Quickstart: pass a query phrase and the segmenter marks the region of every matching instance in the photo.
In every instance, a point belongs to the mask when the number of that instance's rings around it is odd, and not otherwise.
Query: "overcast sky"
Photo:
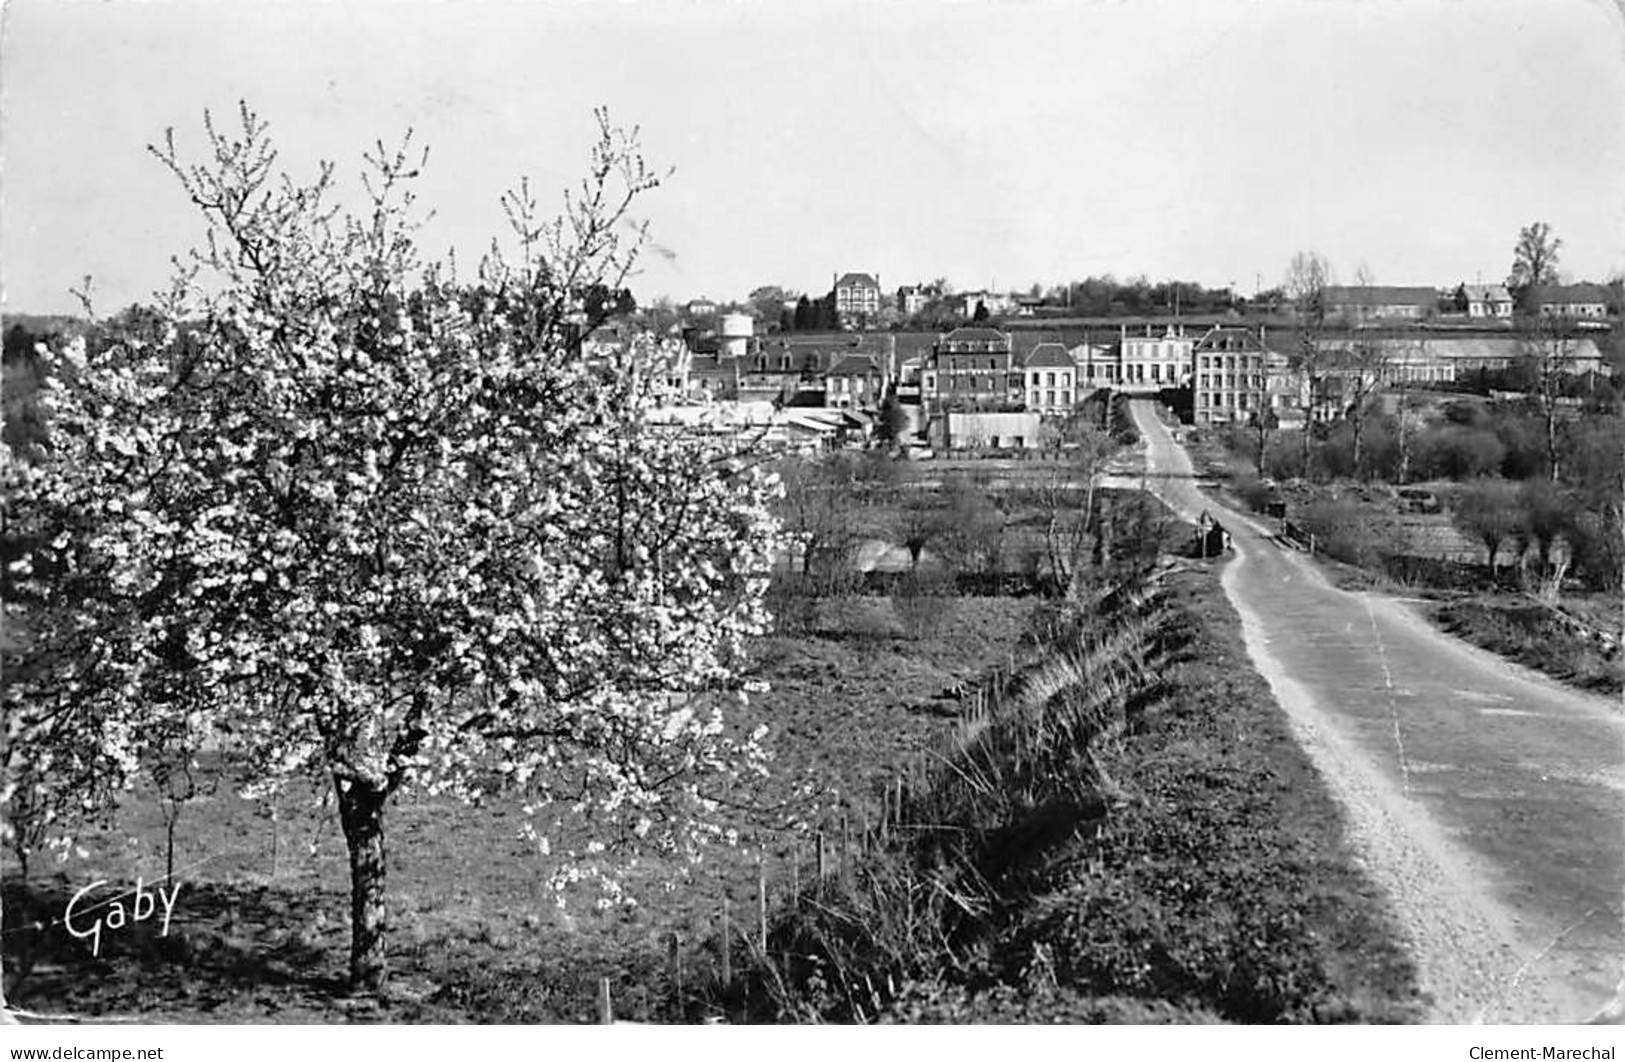
[[[231,113],[244,98],[270,122],[288,167],[300,176],[328,157],[351,179],[366,146],[412,126],[433,151],[420,198],[439,212],[425,242],[474,254],[502,227],[497,195],[525,175],[551,194],[582,174],[595,104],[642,128],[647,157],[676,173],[641,205],[663,253],[645,255],[637,296],[741,298],[760,283],[824,292],[837,271],[875,272],[886,289],[943,275],[958,287],[1016,287],[1107,272],[1235,284],[1243,293],[1278,283],[1295,249],[1319,249],[1346,280],[1363,264],[1384,284],[1504,280],[1519,226],[1544,219],[1564,241],[1560,266],[1579,280],[1625,271],[1625,20],[1610,0],[1207,0],[882,2],[290,2],[10,0],[0,44],[0,282],[7,311],[71,311],[68,289],[90,273],[103,312],[146,298],[202,232],[176,184],[143,149],[173,125],[183,153],[202,148],[201,112]]]

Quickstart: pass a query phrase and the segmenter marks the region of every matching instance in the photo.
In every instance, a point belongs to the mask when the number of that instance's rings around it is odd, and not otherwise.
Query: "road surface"
[[[1370,874],[1387,889],[1412,946],[1423,988],[1434,997],[1434,1020],[1446,1022],[1533,1023],[1585,1021],[1618,997],[1625,956],[1622,904],[1625,891],[1625,724],[1616,702],[1573,690],[1439,632],[1403,602],[1378,594],[1334,589],[1307,558],[1274,542],[1267,525],[1222,508],[1192,483],[1189,457],[1157,418],[1150,402],[1137,401],[1133,413],[1146,443],[1146,486],[1188,519],[1207,509],[1232,531],[1237,557],[1225,567],[1223,585],[1242,618],[1248,649],[1328,783],[1347,809],[1353,841]]]

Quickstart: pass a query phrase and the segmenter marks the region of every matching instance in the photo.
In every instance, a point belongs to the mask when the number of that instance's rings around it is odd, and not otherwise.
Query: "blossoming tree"
[[[604,836],[689,852],[714,830],[717,790],[761,767],[760,734],[741,734],[726,721],[743,640],[764,627],[763,592],[778,532],[769,508],[776,485],[729,442],[670,433],[649,421],[650,386],[667,351],[651,338],[623,350],[583,354],[580,341],[626,278],[642,234],[627,218],[634,199],[656,186],[631,135],[613,128],[602,113],[587,176],[556,218],[542,221],[527,187],[504,199],[514,238],[492,248],[471,279],[419,256],[411,184],[425,157],[379,147],[366,157],[369,210],[356,217],[335,209],[331,165],[305,184],[279,173],[266,125],[245,107],[230,135],[207,122],[211,158],[187,166],[170,138],[155,150],[207,221],[208,243],[183,264],[155,311],[106,342],[62,349],[47,393],[48,457],[13,476],[14,510],[73,515],[25,561],[34,591],[86,655],[7,688],[7,707],[36,713],[48,693],[71,702],[104,776],[134,769],[145,733],[222,743],[269,785],[306,772],[330,784],[350,857],[353,985],[373,989],[385,980],[385,807],[407,786],[477,798],[496,784],[525,791],[529,805],[590,813]]]

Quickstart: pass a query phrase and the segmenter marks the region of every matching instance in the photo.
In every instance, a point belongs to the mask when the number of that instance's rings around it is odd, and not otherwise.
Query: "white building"
[[[1079,398],[1078,387],[1078,367],[1071,354],[1063,344],[1055,341],[1037,344],[1028,354],[1022,366],[1026,409],[1045,415],[1061,415],[1071,412]]]
[[[1118,389],[1127,392],[1154,392],[1162,389],[1188,385],[1191,381],[1195,337],[1186,334],[1182,325],[1169,325],[1159,334],[1148,324],[1143,334],[1130,335],[1126,325],[1122,330],[1120,342]]]

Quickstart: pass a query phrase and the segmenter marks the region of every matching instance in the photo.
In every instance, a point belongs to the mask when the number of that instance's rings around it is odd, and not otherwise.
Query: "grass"
[[[169,938],[157,937],[150,923],[108,934],[99,959],[55,922],[74,891],[101,877],[125,888],[163,876],[161,805],[147,791],[130,794],[110,822],[81,836],[82,852],[57,865],[37,857],[30,891],[6,879],[5,940],[8,1000],[29,1010],[90,1015],[137,1014],[155,1021],[328,1021],[542,1022],[591,1020],[598,977],[611,977],[618,1013],[637,1020],[694,1019],[702,1013],[704,985],[715,969],[714,936],[723,896],[732,896],[736,918],[743,917],[756,888],[759,859],[775,896],[811,866],[809,823],[834,823],[843,808],[858,808],[902,760],[949,725],[940,715],[940,694],[1009,659],[1032,600],[954,597],[926,636],[906,637],[884,597],[820,601],[814,633],[794,638],[767,637],[756,645],[755,668],[773,690],[755,696],[737,725],[769,724],[774,776],[730,820],[741,835],[739,847],[715,849],[698,867],[646,861],[630,875],[639,906],[600,911],[585,892],[560,911],[542,884],[554,865],[518,840],[519,808],[497,800],[478,808],[420,797],[405,797],[388,812],[391,993],[381,1000],[348,997],[341,982],[348,948],[347,864],[335,820],[312,808],[309,793],[293,789],[280,800],[274,829],[266,804],[243,800],[227,786],[183,809],[177,833],[176,876],[183,884]],[[680,940],[684,989],[678,993],[668,948],[673,934]],[[15,987],[9,980],[26,965],[32,967]]]
[[[751,1002],[729,1001],[758,1020],[1323,1022],[1415,1020],[1421,1011],[1410,966],[1380,896],[1355,866],[1339,813],[1247,656],[1213,568],[1191,567],[1165,575],[1160,592],[1101,613],[1092,629],[1063,621],[1044,638],[1050,650],[1019,670],[990,718],[975,722],[931,772],[912,781],[898,831],[840,880],[808,893],[776,920],[767,954],[752,953]]]
[[[1446,602],[1432,608],[1432,618],[1441,628],[1466,640],[1583,689],[1615,695],[1625,688],[1625,660],[1621,660],[1617,612],[1610,625],[1615,636],[1612,644],[1579,632],[1580,628],[1549,607],[1521,596],[1476,597]]]

